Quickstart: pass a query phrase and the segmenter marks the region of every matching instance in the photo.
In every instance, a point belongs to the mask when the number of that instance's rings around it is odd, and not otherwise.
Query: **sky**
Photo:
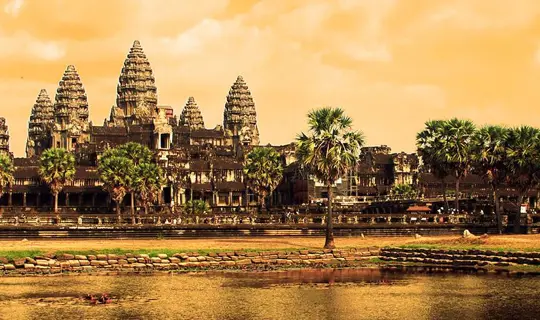
[[[536,0],[272,0],[103,0],[88,1],[58,0],[0,0],[0,116],[5,117],[9,127],[11,150],[18,156],[24,156],[29,115],[41,88],[46,89],[53,100],[59,82],[68,64],[75,64],[88,95],[90,118],[94,124],[101,125],[115,103],[118,78],[125,58],[134,40],[140,41],[153,69],[158,89],[158,104],[172,106],[178,116],[190,95],[194,96],[202,112],[206,126],[212,128],[222,123],[226,95],[238,75],[242,75],[251,90],[256,106],[261,143],[284,144],[292,142],[298,133],[307,129],[306,113],[322,106],[342,107],[353,120],[354,128],[364,133],[367,145],[388,145],[395,151],[414,152],[416,134],[427,120],[457,117],[473,120],[479,125],[492,124],[540,126],[540,119],[535,112],[540,101],[540,1]]]

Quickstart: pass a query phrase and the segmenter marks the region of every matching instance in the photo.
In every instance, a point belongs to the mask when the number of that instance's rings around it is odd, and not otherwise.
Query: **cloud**
[[[11,36],[12,37],[5,36],[4,37],[0,31],[0,57],[7,58],[12,57],[16,59],[20,59],[24,56],[30,58],[47,61],[51,61],[60,59],[65,56],[66,52],[65,48],[60,43],[53,41],[43,41],[35,38],[25,32],[18,32]]]
[[[5,13],[14,17],[17,17],[21,9],[24,4],[24,0],[10,0],[4,7],[4,11]]]

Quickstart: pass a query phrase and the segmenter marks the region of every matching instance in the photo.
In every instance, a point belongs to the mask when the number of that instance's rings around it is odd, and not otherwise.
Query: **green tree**
[[[506,175],[506,146],[509,133],[509,129],[499,126],[490,125],[480,128],[474,135],[472,144],[473,152],[473,167],[475,172],[482,176],[491,187],[493,204],[499,233],[502,233],[502,222],[498,192],[500,185],[505,181]]]
[[[10,185],[13,184],[14,180],[13,174],[14,172],[14,165],[11,157],[10,157],[6,155],[0,155],[0,196],[4,193],[6,188]]]
[[[148,213],[148,207],[149,203],[154,202],[157,198],[160,192],[163,181],[162,172],[161,168],[155,163],[141,163],[135,168],[136,172],[136,184],[135,189],[138,192],[146,214]]]
[[[299,163],[307,169],[309,173],[313,175],[320,181],[326,185],[328,193],[328,205],[327,222],[325,248],[335,248],[334,241],[332,216],[333,186],[337,180],[345,176],[347,172],[353,168],[357,163],[364,140],[363,136],[360,132],[352,130],[352,120],[344,114],[343,109],[337,108],[327,107],[311,111],[308,115],[309,134],[301,133],[297,138],[296,145],[297,149],[296,154]]]
[[[413,185],[407,184],[398,184],[394,186],[393,186],[390,192],[392,195],[401,196],[407,198],[412,198],[416,197],[417,193]]]
[[[509,184],[517,189],[518,193],[518,211],[515,216],[514,225],[514,233],[520,233],[521,225],[519,208],[523,203],[525,197],[531,189],[538,185],[540,170],[540,130],[529,126],[522,126],[517,128],[513,128],[509,130],[506,148],[506,167],[508,171],[508,180]]]
[[[448,212],[447,187],[446,179],[450,174],[450,165],[446,158],[442,157],[439,150],[443,149],[444,143],[444,139],[442,134],[444,123],[442,120],[433,120],[425,122],[425,129],[417,134],[416,139],[417,151],[422,160],[424,168],[440,181],[443,189],[443,197],[445,205],[445,212]]]
[[[449,165],[455,179],[455,208],[459,213],[460,185],[461,181],[469,174],[472,162],[472,139],[476,129],[474,123],[468,120],[464,120],[453,118],[443,123],[441,135],[442,135],[443,147],[439,150],[441,158],[445,159]]]
[[[41,178],[44,182],[48,184],[54,196],[54,213],[58,212],[58,195],[66,184],[73,180],[75,173],[75,158],[73,154],[61,148],[52,148],[44,151],[40,158],[38,171]]]
[[[188,200],[184,205],[184,209],[187,213],[192,214],[202,214],[206,213],[210,211],[210,207],[206,201],[202,200]]]
[[[244,173],[248,187],[258,195],[259,202],[261,209],[264,207],[265,199],[268,195],[272,193],[281,181],[283,177],[283,170],[281,156],[276,150],[270,147],[257,147],[248,153],[244,162]]]
[[[109,193],[116,204],[116,210],[118,218],[118,222],[121,223],[120,203],[128,192],[133,189],[135,168],[132,161],[121,154],[115,149],[109,149],[100,158],[98,166],[98,170],[100,178],[104,185],[104,187]]]

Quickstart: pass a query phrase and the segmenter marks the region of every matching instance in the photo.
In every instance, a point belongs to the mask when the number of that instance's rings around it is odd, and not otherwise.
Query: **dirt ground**
[[[226,249],[230,250],[251,249],[265,250],[303,248],[321,248],[324,243],[324,238],[316,237],[305,238],[299,237],[266,237],[264,238],[234,238],[212,239],[166,239],[160,240],[146,239],[135,240],[131,239],[109,240],[91,240],[86,239],[78,240],[64,240],[60,239],[42,240],[0,240],[0,251],[42,250],[42,251],[120,249],[128,250],[145,249],[164,249],[193,250]],[[363,247],[374,246],[378,247],[408,245],[439,245],[445,247],[457,247],[500,248],[516,250],[535,250],[540,251],[540,234],[534,235],[514,235],[490,236],[485,239],[478,238],[472,239],[464,239],[459,236],[444,236],[415,238],[411,237],[372,237],[336,238],[336,244],[337,248],[350,247]]]

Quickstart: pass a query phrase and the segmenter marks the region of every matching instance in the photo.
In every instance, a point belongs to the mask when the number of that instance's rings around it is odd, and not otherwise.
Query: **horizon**
[[[297,1],[273,3],[261,1],[141,1],[113,0],[106,4],[60,1],[0,0],[0,117],[6,118],[10,136],[10,150],[18,157],[24,156],[30,112],[41,89],[46,89],[53,103],[58,84],[68,64],[76,67],[88,96],[90,120],[100,126],[116,101],[116,87],[123,63],[134,40],[139,40],[154,72],[158,95],[158,105],[172,106],[178,117],[190,95],[195,98],[208,129],[222,124],[226,96],[237,76],[242,74],[253,96],[262,145],[283,145],[294,141],[297,134],[307,129],[307,112],[322,106],[342,107],[353,120],[354,128],[364,133],[367,146],[387,145],[395,152],[416,152],[415,137],[427,120],[457,117],[473,120],[478,126],[489,123],[494,124],[540,126],[540,119],[531,116],[529,106],[540,99],[540,91],[536,87],[540,74],[540,2],[522,1],[508,5],[507,1],[411,1]]]

